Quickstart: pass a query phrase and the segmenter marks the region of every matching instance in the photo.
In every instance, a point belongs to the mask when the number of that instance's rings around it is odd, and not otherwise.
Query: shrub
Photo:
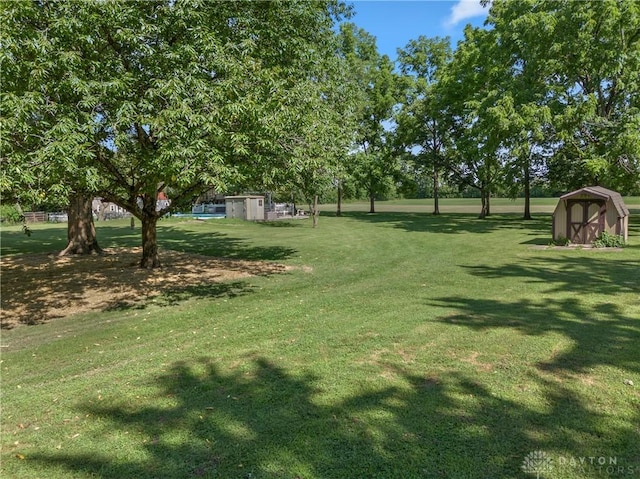
[[[613,235],[605,231],[594,241],[593,245],[598,248],[611,247],[625,247],[624,237],[620,235]]]
[[[12,205],[0,205],[0,221],[5,222],[11,224],[16,224],[20,223],[24,221],[24,217],[20,211],[16,206]]]
[[[570,240],[566,237],[562,236],[559,236],[558,238],[551,241],[550,245],[553,246],[567,246],[570,244]]]

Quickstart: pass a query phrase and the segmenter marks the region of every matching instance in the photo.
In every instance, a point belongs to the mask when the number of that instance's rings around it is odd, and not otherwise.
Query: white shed
[[[252,221],[264,221],[265,219],[264,196],[246,195],[248,196],[225,196],[226,218],[237,218]]]

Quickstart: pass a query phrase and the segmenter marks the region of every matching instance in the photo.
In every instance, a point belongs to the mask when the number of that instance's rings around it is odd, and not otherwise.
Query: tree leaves
[[[335,133],[339,118],[330,114],[337,104],[326,100],[337,85],[334,68],[327,68],[335,58],[333,17],[344,10],[338,2],[275,1],[271,2],[169,2],[160,0],[123,2],[56,2],[3,4],[2,65],[11,63],[11,80],[3,91],[2,130],[19,132],[0,145],[12,164],[0,182],[3,190],[38,190],[40,180],[51,191],[86,191],[115,202],[143,220],[143,232],[154,238],[153,224],[165,211],[154,208],[156,193],[170,187],[177,200],[212,187],[224,192],[240,186],[253,189],[265,187],[263,172],[276,170],[283,179],[311,164],[320,164],[330,136],[320,128],[327,121]],[[25,176],[28,160],[37,157],[40,168]],[[14,120],[6,120],[10,108],[25,112]]]
[[[337,3],[276,2],[262,3],[239,2],[223,4],[147,1],[118,4],[61,2],[11,6],[2,12],[8,21],[20,17],[33,28],[9,28],[3,39],[3,60],[13,60],[16,82],[7,88],[6,96],[12,98],[13,106],[25,109],[25,115],[5,129],[27,126],[29,118],[37,115],[44,120],[28,125],[35,141],[27,149],[50,162],[53,183],[83,177],[80,173],[93,163],[90,157],[100,151],[101,159],[96,163],[104,180],[102,188],[116,200],[122,189],[121,203],[131,208],[132,188],[148,189],[151,184],[179,179],[175,187],[191,187],[183,179],[205,176],[214,165],[220,173],[246,165],[262,154],[287,154],[290,148],[282,149],[294,118],[302,118],[299,104],[287,98],[312,96],[322,73],[317,65],[326,65],[324,57],[333,56],[331,23],[332,11],[342,11]],[[323,110],[321,102],[313,108]]]
[[[637,123],[639,112],[637,99],[640,95],[640,8],[636,2],[620,2],[613,0],[594,2],[551,2],[532,0],[516,2],[492,1],[489,19],[500,39],[500,48],[509,54],[516,75],[529,78],[516,92],[532,95],[531,100],[550,109],[554,114],[547,131],[554,135],[551,143],[555,155],[550,164],[555,168],[567,163],[558,160],[564,158],[576,162],[576,172],[581,169],[586,173],[575,176],[571,168],[549,173],[554,177],[562,177],[572,187],[585,186],[583,182],[599,184],[628,191],[639,186],[640,171],[637,167],[640,152],[637,147],[639,133],[628,135],[628,125]],[[622,158],[633,159],[626,163]]]

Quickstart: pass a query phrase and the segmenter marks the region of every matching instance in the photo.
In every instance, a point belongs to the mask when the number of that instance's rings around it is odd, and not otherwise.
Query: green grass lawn
[[[326,206],[317,229],[312,229],[309,220],[259,224],[230,220],[191,221],[165,220],[159,224],[160,247],[217,256],[281,262],[294,267],[287,273],[240,280],[225,288],[209,285],[177,291],[170,301],[153,300],[131,307],[58,319],[45,324],[2,331],[0,365],[2,376],[2,477],[13,478],[519,478],[565,478],[640,477],[640,211],[633,210],[629,246],[621,251],[543,248],[550,240],[550,215],[540,212],[528,223],[511,211],[476,220],[477,211],[431,216],[429,201],[378,203],[380,213],[370,215],[353,204],[337,219]],[[64,248],[65,225],[35,225],[30,239],[16,227],[2,228],[3,255]],[[128,229],[128,221],[97,224],[102,247],[139,245],[139,232]],[[522,470],[526,456],[540,450],[547,463]]]

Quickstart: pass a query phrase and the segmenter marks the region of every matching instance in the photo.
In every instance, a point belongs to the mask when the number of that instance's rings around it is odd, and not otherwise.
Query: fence
[[[63,212],[45,213],[47,212],[38,211],[36,212],[23,212],[25,222],[30,223],[47,222],[68,222],[68,217],[67,213]]]
[[[44,222],[48,220],[48,216],[46,212],[39,211],[37,212],[24,212],[23,215],[27,223],[31,223]]]

